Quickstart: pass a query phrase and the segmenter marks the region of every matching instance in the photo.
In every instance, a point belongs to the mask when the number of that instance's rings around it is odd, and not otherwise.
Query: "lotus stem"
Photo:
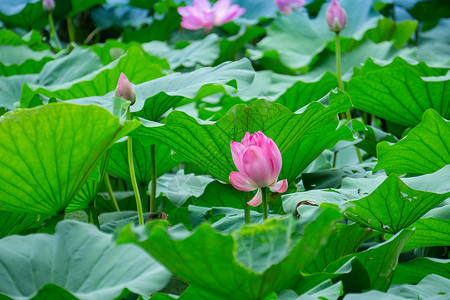
[[[59,49],[62,49],[59,39],[57,35],[55,27],[52,13],[50,13],[52,12],[48,13],[48,19],[50,27],[50,36],[56,37],[55,38],[55,40],[57,45]]]
[[[150,199],[149,212],[153,213],[156,212],[156,190],[157,178],[156,157],[156,145],[152,144],[150,149],[151,155],[151,188]]]
[[[244,192],[245,196],[244,210],[245,224],[251,224],[251,223],[250,206],[247,204],[248,200],[248,192]]]
[[[93,202],[90,206],[90,215],[91,223],[95,225],[99,230],[100,228],[100,227],[98,215],[96,208],[94,203]]]
[[[113,190],[109,179],[109,175],[108,172],[105,172],[104,179],[105,186],[112,202],[117,212],[121,211],[118,205],[117,201],[113,193]]]
[[[263,187],[262,189],[261,187],[262,193],[262,205],[263,219],[264,221],[268,219],[268,214],[267,197],[267,187]]]
[[[128,152],[128,160],[130,172],[130,176],[135,196],[137,209],[138,213],[139,225],[144,225],[143,211],[142,206],[139,189],[136,178],[134,166],[133,155],[132,138],[128,136],[127,144]],[[131,116],[130,107],[128,107],[127,110],[127,120],[131,120]]]

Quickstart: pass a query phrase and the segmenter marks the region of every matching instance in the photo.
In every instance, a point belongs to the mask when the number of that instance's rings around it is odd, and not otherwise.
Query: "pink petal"
[[[281,180],[271,185],[270,188],[272,190],[279,193],[283,193],[286,192],[287,188],[288,188],[288,184],[287,179],[283,179],[285,180]]]
[[[231,172],[230,177],[229,175],[229,180],[233,187],[241,191],[252,191],[258,188],[254,185],[253,185],[250,179],[244,175],[238,172]]]
[[[269,181],[272,177],[272,163],[270,157],[260,148],[256,146],[249,146],[243,155],[242,158],[243,167],[247,176],[254,182],[256,186],[261,187],[266,187],[270,185],[273,181]]]
[[[248,202],[246,203],[249,205],[255,207],[261,204],[262,202],[262,192],[260,188],[258,188],[256,195]]]
[[[272,163],[272,171],[271,176],[272,182],[278,179],[278,177],[282,167],[282,157],[280,151],[276,145],[270,138],[267,144],[267,147],[265,147],[265,151],[270,158],[270,159]]]
[[[217,11],[215,12],[219,12],[221,11],[223,12],[227,11],[231,3],[231,0],[218,0],[213,6],[213,10]]]
[[[194,0],[193,3],[193,7],[199,8],[205,11],[209,10],[211,9],[211,5],[209,1],[207,0]]]
[[[203,24],[206,29],[210,30],[214,27],[214,23],[216,18],[216,13],[213,11],[209,12],[205,12],[203,16]]]
[[[242,157],[247,147],[246,147],[240,143],[232,141],[230,145],[232,156],[234,163],[238,170],[245,173],[242,163]]]
[[[242,138],[241,143],[245,146],[247,147],[250,146],[250,138],[251,136],[249,132],[246,132],[245,136]]]
[[[182,18],[181,26],[186,29],[191,30],[197,30],[203,28],[203,21],[193,16],[188,16]]]

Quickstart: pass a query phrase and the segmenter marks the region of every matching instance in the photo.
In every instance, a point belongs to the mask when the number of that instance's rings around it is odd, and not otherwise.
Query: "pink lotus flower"
[[[43,8],[45,12],[49,13],[54,10],[55,4],[54,0],[42,0],[42,2]]]
[[[257,194],[247,203],[252,206],[259,206],[262,202],[262,187],[268,187],[279,193],[283,193],[287,190],[288,184],[286,179],[277,182],[278,177],[282,166],[282,157],[280,152],[273,140],[265,136],[262,132],[259,131],[252,135],[247,132],[240,143],[232,141],[230,146],[232,154],[233,160],[239,172],[231,172],[229,179],[231,184],[237,189],[241,191],[252,191],[258,189]]]
[[[346,26],[347,20],[347,15],[345,11],[339,4],[336,0],[332,0],[329,6],[326,11],[326,20],[330,30],[338,33],[343,30]]]
[[[131,101],[131,105],[134,104],[136,97],[135,92],[134,94],[133,88],[130,82],[127,78],[123,73],[121,73],[118,82],[115,92],[115,96],[121,98]]]
[[[303,7],[304,3],[304,0],[275,0],[275,3],[278,7],[282,14],[288,14],[292,13],[292,11],[300,8]]]
[[[208,0],[194,0],[192,6],[180,7],[178,8],[178,12],[182,17],[181,26],[189,30],[197,30],[203,28],[210,30],[215,26],[220,26],[237,18],[245,12],[244,8],[239,7],[239,5],[230,5],[232,0],[219,0],[212,6]]]

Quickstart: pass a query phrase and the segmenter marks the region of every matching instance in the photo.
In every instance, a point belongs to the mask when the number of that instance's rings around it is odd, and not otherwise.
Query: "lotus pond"
[[[0,0],[0,299],[163,300],[269,300],[450,299],[450,2],[442,0]]]

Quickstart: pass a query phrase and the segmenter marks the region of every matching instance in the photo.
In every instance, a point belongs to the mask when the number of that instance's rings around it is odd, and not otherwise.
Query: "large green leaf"
[[[388,289],[392,280],[394,272],[398,262],[398,258],[401,252],[403,247],[407,241],[413,234],[414,232],[408,229],[406,229],[401,231],[389,240],[385,242],[372,247],[365,251],[342,258],[342,261],[354,256],[360,260],[368,272],[371,282],[371,288],[374,289],[384,291]],[[339,261],[332,264],[340,265]],[[334,268],[330,265],[330,269]]]
[[[318,102],[313,102],[300,113],[293,113],[283,106],[262,100],[256,101],[247,106],[243,104],[238,105],[231,109],[228,114],[214,124],[203,124],[183,112],[173,112],[169,114],[166,125],[162,126],[158,123],[144,122],[145,127],[132,134],[143,139],[155,139],[167,144],[187,161],[192,162],[207,173],[223,181],[228,181],[229,173],[235,170],[229,146],[231,141],[240,141],[247,131],[251,133],[261,130],[277,144],[283,156],[284,162],[282,173],[283,178],[293,179],[326,148],[340,140],[351,138],[347,126],[338,127],[336,114],[347,110],[350,104],[347,95],[342,92],[338,94],[330,93],[330,104],[326,107]]]
[[[15,299],[121,299],[131,292],[148,296],[164,287],[171,275],[167,270],[142,250],[135,246],[129,245],[114,246],[112,235],[101,233],[93,225],[72,221],[63,221],[57,225],[55,235],[41,234],[36,234],[25,236],[12,236],[0,240],[0,294]]]
[[[94,200],[99,190],[104,178],[109,158],[109,151],[107,151],[102,157],[97,165],[94,169],[90,176],[85,182],[81,188],[66,208],[66,212],[78,211],[79,210],[88,209],[92,205],[94,205]]]
[[[87,179],[103,153],[117,140],[127,134],[140,124],[136,121],[128,121],[123,125],[119,123],[119,118],[112,115],[103,108],[95,106],[82,106],[66,103],[58,103],[19,111],[3,116],[0,120],[0,163],[2,164],[0,196],[0,207],[4,210],[17,212],[55,215],[63,211]]]
[[[0,76],[0,107],[4,107],[9,110],[11,110],[19,106],[21,96],[22,92],[22,88],[25,83],[31,82],[37,79],[39,75],[37,74],[28,74],[24,75],[17,75],[13,76],[5,77]]]
[[[283,105],[290,109],[293,113],[294,112],[313,101],[316,101],[327,95],[330,91],[338,86],[338,82],[336,76],[328,72],[317,82],[304,82],[298,81],[283,93],[275,102]]]
[[[33,30],[22,36],[12,30],[4,29],[0,31],[0,45],[9,45],[13,46],[24,45],[30,46],[29,47],[34,50],[46,50],[51,49],[49,45],[43,42],[43,36],[38,32],[40,31]]]
[[[41,29],[48,24],[48,20],[45,12],[43,9],[41,0],[3,0],[0,4],[0,20],[7,26],[12,28],[17,27],[28,28]]]
[[[168,68],[167,61],[151,56],[138,47],[131,47],[126,54],[115,61],[102,68],[95,71],[80,78],[66,82],[53,84],[48,86],[30,85],[34,92],[39,93],[48,97],[54,97],[62,100],[66,100],[92,96],[102,96],[110,92],[115,90],[120,73],[123,72],[128,78],[132,82],[137,84],[163,76],[163,69]],[[110,103],[113,100],[109,99]]]
[[[200,90],[206,93],[202,96],[206,96],[212,93],[224,92],[226,87],[233,90],[228,84],[236,84],[239,89],[245,88],[253,79],[255,73],[250,63],[246,58],[235,62],[227,62],[213,68],[209,67],[205,67],[191,72],[183,73],[174,73],[155,80],[153,80],[136,85],[134,88],[136,95],[136,103],[131,107],[131,111],[136,115],[153,121],[158,119],[168,110],[177,105],[183,98],[194,98]],[[73,100],[70,102],[82,104],[94,104],[102,106],[106,108],[110,107],[113,96],[113,92],[103,97],[90,97]]]
[[[374,170],[379,170],[383,169],[388,173],[393,172],[399,174],[407,173],[418,174],[428,174],[436,171],[450,163],[450,149],[448,146],[450,143],[450,122],[442,118],[435,110],[429,109],[424,113],[422,122],[409,132],[405,138],[394,144],[390,144],[387,142],[383,142],[377,145],[378,163]]]
[[[327,245],[323,248],[320,251],[316,258],[306,265],[304,270],[308,273],[312,273],[323,272],[329,264],[349,254],[355,253],[360,245],[372,235],[372,230],[360,227],[359,224],[354,224],[349,226],[341,224],[340,225],[329,240]]]
[[[340,260],[338,264],[333,263],[326,269],[322,272],[318,273],[310,274],[303,273],[301,280],[299,280],[293,289],[297,294],[302,294],[326,280],[332,280],[333,282],[337,282],[341,281],[343,284],[344,293],[353,292],[360,292],[370,288],[371,282],[367,271],[361,261],[355,257],[351,257],[347,260]]]
[[[133,139],[133,153],[136,177],[138,184],[147,185],[151,180],[151,146],[142,144],[139,139]],[[115,143],[111,150],[111,156],[108,165],[108,171],[109,173],[127,181],[131,181],[128,161],[127,140]],[[156,169],[158,177],[170,171],[177,163],[171,156],[171,151],[169,147],[163,144],[159,143],[155,145],[156,161]]]
[[[343,280],[345,289],[352,291],[364,290],[369,288],[365,284],[365,280],[361,280],[368,274],[370,282],[371,289],[386,291],[389,287],[397,265],[399,256],[404,245],[413,233],[411,230],[407,229],[400,232],[386,242],[379,244],[364,251],[348,255],[328,265],[324,272],[310,275],[304,277],[305,281],[301,280],[298,283],[295,290],[300,292],[305,290],[305,286],[309,287],[311,283],[318,283],[328,279],[338,279]],[[362,264],[362,269],[358,275],[363,278],[352,278],[347,267],[358,268],[358,264]],[[367,271],[366,275],[362,270]],[[353,262],[350,266],[348,262]],[[353,284],[357,281],[357,285]]]
[[[47,63],[46,64],[40,73],[38,79],[32,83],[45,86],[55,85],[73,81],[98,70],[103,67],[103,66],[97,54],[89,49],[84,49],[77,47],[71,51],[68,55],[60,57]]]
[[[6,236],[19,233],[31,225],[37,222],[39,218],[37,215],[28,214],[12,213],[4,211],[0,211],[0,239]]]
[[[0,45],[0,76],[7,76],[23,74],[39,73],[43,68],[46,63],[54,59],[54,54],[50,50],[34,51],[30,49],[27,45],[20,45],[16,46],[6,45]]]
[[[406,67],[401,68],[385,68],[362,75],[356,76],[351,79],[347,90],[351,97],[355,108],[365,111],[387,120],[406,126],[415,126],[421,121],[423,113],[429,108],[433,108],[445,118],[450,118],[450,103],[446,100],[450,95],[449,76],[433,77],[422,77],[411,69]]]
[[[332,231],[332,225],[336,219],[340,218],[340,214],[333,208],[325,211],[312,223],[304,227],[291,218],[277,219],[272,219],[260,225],[246,226],[230,235],[224,235],[217,233],[207,224],[202,224],[196,231],[191,234],[177,227],[167,232],[167,225],[160,223],[153,223],[144,228],[133,229],[126,227],[119,235],[118,243],[124,243],[129,242],[138,244],[161,262],[178,277],[195,287],[209,294],[212,299],[263,299],[274,291],[281,290],[289,287],[297,280],[304,265],[314,257],[322,246],[326,244],[327,238]]]
[[[422,279],[431,274],[436,274],[443,277],[450,279],[450,259],[443,259],[429,258],[421,257],[408,262],[398,264],[394,274],[392,284],[402,284],[406,283],[411,284],[415,284],[419,283]]]
[[[415,229],[416,233],[408,242],[405,246],[404,251],[410,250],[423,247],[444,246],[450,245],[450,220],[445,220],[433,218],[427,218],[423,219],[419,219],[410,227]]]
[[[400,300],[423,299],[443,300],[448,299],[450,292],[449,286],[450,284],[450,280],[437,275],[432,274],[424,278],[418,285],[411,285],[405,284],[391,287],[386,294],[378,291],[372,291],[362,294],[351,294],[346,296],[343,300],[357,300],[361,299],[370,300],[376,300],[380,299],[391,300]]]
[[[434,173],[411,178],[400,179],[397,175],[392,174],[367,196],[357,200],[348,201],[345,205],[346,207],[345,214],[348,218],[365,226],[389,233],[395,233],[411,225],[427,212],[449,197],[450,197],[450,185],[447,179],[450,174],[450,165]]]

